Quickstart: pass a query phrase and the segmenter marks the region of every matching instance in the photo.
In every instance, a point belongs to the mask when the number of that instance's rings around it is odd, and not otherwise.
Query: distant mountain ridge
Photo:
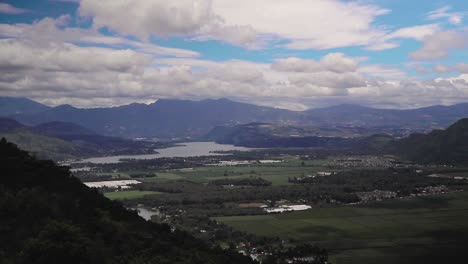
[[[399,139],[387,134],[375,134],[370,136],[349,138],[337,137],[325,137],[311,136],[306,134],[301,136],[295,135],[279,134],[278,131],[292,131],[293,127],[284,127],[276,125],[256,123],[227,127],[216,127],[206,135],[206,139],[222,143],[248,147],[271,148],[318,148],[330,150],[341,150],[352,151],[353,153],[372,154],[391,154],[416,163],[425,164],[468,165],[468,118],[464,118],[456,122],[444,130],[434,130],[428,134],[420,133],[414,133],[407,137]]]
[[[343,105],[307,110],[308,116],[308,120],[320,120],[323,125],[350,124],[366,127],[395,127],[406,128],[414,130],[431,130],[437,128],[444,128],[460,119],[468,116],[468,103],[461,103],[450,106],[444,106],[438,105],[414,109],[401,110],[395,109],[379,109],[355,105]]]
[[[26,98],[10,97],[0,97],[0,116],[7,116],[17,114],[28,113],[32,113],[45,111],[51,108],[47,106]]]
[[[189,137],[195,139],[207,133],[216,126],[231,126],[255,122],[334,129],[347,127],[356,130],[362,130],[359,135],[368,135],[374,133],[390,133],[396,135],[408,135],[413,132],[425,132],[435,129],[445,128],[461,118],[468,117],[468,103],[463,103],[450,106],[433,106],[416,109],[403,110],[389,109],[379,109],[347,104],[309,110],[300,112],[255,105],[237,102],[226,99],[209,99],[198,101],[167,99],[161,99],[149,105],[136,103],[117,107],[82,109],[67,105],[63,105],[39,111],[30,112],[11,109],[9,116],[25,124],[32,125],[54,121],[71,122],[90,129],[100,134],[105,135],[132,138],[157,138],[168,139]]]
[[[165,145],[162,143],[139,141],[135,141],[128,139],[100,135],[88,129],[74,123],[54,121],[40,124],[36,126],[26,126],[13,119],[0,117],[0,136],[4,137],[41,158],[58,160],[73,159],[83,157],[109,155],[154,153],[154,149]]]
[[[217,127],[205,135],[204,139],[226,144],[231,144],[239,146],[259,148],[324,148],[329,149],[352,150],[363,152],[379,152],[390,142],[395,139],[391,136],[382,134],[377,134],[365,137],[354,137],[350,138],[335,136],[324,137],[313,135],[314,131],[308,131],[300,127],[288,126],[260,123],[250,123],[248,124],[240,125],[229,127]]]
[[[267,122],[281,123],[296,119],[300,113],[284,110],[235,102],[226,99],[195,101],[162,99],[152,104],[132,104],[118,107],[106,108],[81,109],[66,105],[55,107],[43,112],[14,115],[10,117],[26,124],[32,125],[54,121],[72,122],[91,129],[101,134],[126,137],[157,137],[168,138],[190,136],[196,136],[206,133],[213,127],[218,125],[239,124],[261,120]]]

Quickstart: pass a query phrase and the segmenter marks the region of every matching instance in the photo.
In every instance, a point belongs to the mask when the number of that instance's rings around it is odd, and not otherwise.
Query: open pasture
[[[438,261],[456,258],[465,253],[468,246],[468,191],[432,197],[423,197],[400,200],[395,200],[355,207],[318,208],[307,211],[272,215],[219,217],[215,219],[239,230],[264,236],[276,236],[315,243],[329,250],[332,263],[338,264],[357,263],[443,263]]]

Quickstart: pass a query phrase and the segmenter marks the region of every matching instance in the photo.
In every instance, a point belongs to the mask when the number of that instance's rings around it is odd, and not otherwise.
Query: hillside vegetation
[[[172,232],[169,226],[146,222],[135,213],[126,209],[118,202],[112,202],[93,189],[87,187],[71,175],[68,169],[56,166],[52,161],[39,161],[2,138],[0,142],[0,201],[0,263],[34,263],[38,264],[63,263],[75,264],[96,263],[110,264],[121,263],[197,263],[201,264],[220,263],[226,264],[251,263],[250,259],[234,253],[211,248],[188,234],[177,230]]]
[[[110,155],[131,154],[139,154],[154,153],[154,149],[166,146],[163,143],[140,141],[100,135],[82,126],[73,123],[56,121],[40,124],[36,126],[27,126],[9,118],[0,118],[0,135],[19,146],[20,148],[28,151],[41,159],[52,159],[57,161],[71,159],[75,159],[84,157]]]
[[[460,120],[445,130],[435,130],[428,134],[414,134],[406,138],[396,142],[390,147],[390,150],[407,159],[422,163],[436,163],[441,164],[464,165],[468,164],[468,119],[466,118]]]

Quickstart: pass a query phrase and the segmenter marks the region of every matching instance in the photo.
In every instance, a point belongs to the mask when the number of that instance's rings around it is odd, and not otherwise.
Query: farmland
[[[326,248],[330,251],[332,262],[337,264],[358,263],[434,263],[442,258],[453,257],[453,252],[460,254],[460,248],[468,248],[467,240],[468,236],[468,191],[437,196],[395,200],[355,207],[318,208],[309,211],[272,215],[217,217],[216,220],[240,230],[262,236],[273,236],[314,243]]]
[[[178,180],[185,180],[197,183],[208,183],[214,180],[225,179],[240,179],[252,177],[260,177],[271,182],[273,186],[289,185],[288,178],[299,177],[321,171],[330,171],[329,167],[324,166],[326,160],[308,160],[304,161],[294,158],[290,158],[280,163],[270,164],[257,164],[230,166],[201,166],[190,168],[175,169],[163,170],[138,168],[137,170],[121,168],[96,173],[96,175],[103,176],[107,175],[115,179],[126,179],[131,178],[135,174],[153,174],[155,177],[139,178],[139,180],[150,183],[157,183]]]
[[[284,153],[274,150],[229,156],[171,158],[148,160],[131,160],[110,164],[81,164],[93,169],[76,173],[87,181],[98,180],[134,180],[142,182],[132,186],[130,190],[111,192],[107,189],[102,190],[108,198],[121,200],[127,207],[157,208],[159,213],[153,220],[190,233],[204,240],[255,255],[259,252],[262,258],[273,252],[303,244],[316,245],[329,252],[331,263],[340,264],[357,263],[431,263],[420,256],[427,256],[433,261],[432,253],[441,251],[447,255],[461,246],[468,246],[457,241],[466,241],[468,237],[468,224],[460,220],[468,218],[468,193],[456,191],[465,189],[468,182],[450,177],[427,177],[434,174],[467,173],[463,168],[427,167],[401,162],[390,156],[372,156],[324,155],[296,150],[292,153]],[[268,213],[278,208],[300,205],[313,208],[306,211],[277,214]],[[426,262],[415,262],[415,258]],[[244,204],[256,205],[251,207]]]
[[[149,195],[155,195],[159,194],[158,192],[150,191],[139,191],[134,190],[130,191],[126,191],[112,192],[108,192],[104,194],[105,196],[106,197],[112,200],[113,200],[134,199],[143,197]]]

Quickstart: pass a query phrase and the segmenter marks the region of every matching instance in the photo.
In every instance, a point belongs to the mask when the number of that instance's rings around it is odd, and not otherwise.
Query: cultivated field
[[[104,193],[104,196],[112,200],[119,199],[133,199],[140,198],[147,195],[155,195],[159,194],[159,192],[149,191],[141,191],[133,190],[131,191],[126,191],[112,192]]]
[[[272,185],[288,185],[288,177],[300,177],[306,175],[315,173],[319,171],[328,171],[331,169],[321,166],[323,162],[322,160],[314,161],[305,161],[303,165],[300,160],[292,159],[281,163],[260,165],[238,166],[225,166],[221,167],[211,166],[207,166],[190,169],[173,170],[163,173],[155,171],[156,177],[139,179],[146,182],[156,182],[172,180],[178,180],[182,179],[200,183],[207,183],[213,180],[226,179],[239,179],[253,177],[259,177],[272,182]],[[130,173],[123,172],[122,174],[126,174]],[[148,173],[152,171],[144,171]]]
[[[468,192],[462,192],[432,197],[423,197],[410,199],[389,201],[358,207],[320,208],[302,212],[288,213],[274,215],[221,217],[215,219],[237,229],[263,236],[276,236],[316,243],[329,250],[332,263],[338,264],[357,263],[445,263],[456,255],[467,254],[468,244]]]

